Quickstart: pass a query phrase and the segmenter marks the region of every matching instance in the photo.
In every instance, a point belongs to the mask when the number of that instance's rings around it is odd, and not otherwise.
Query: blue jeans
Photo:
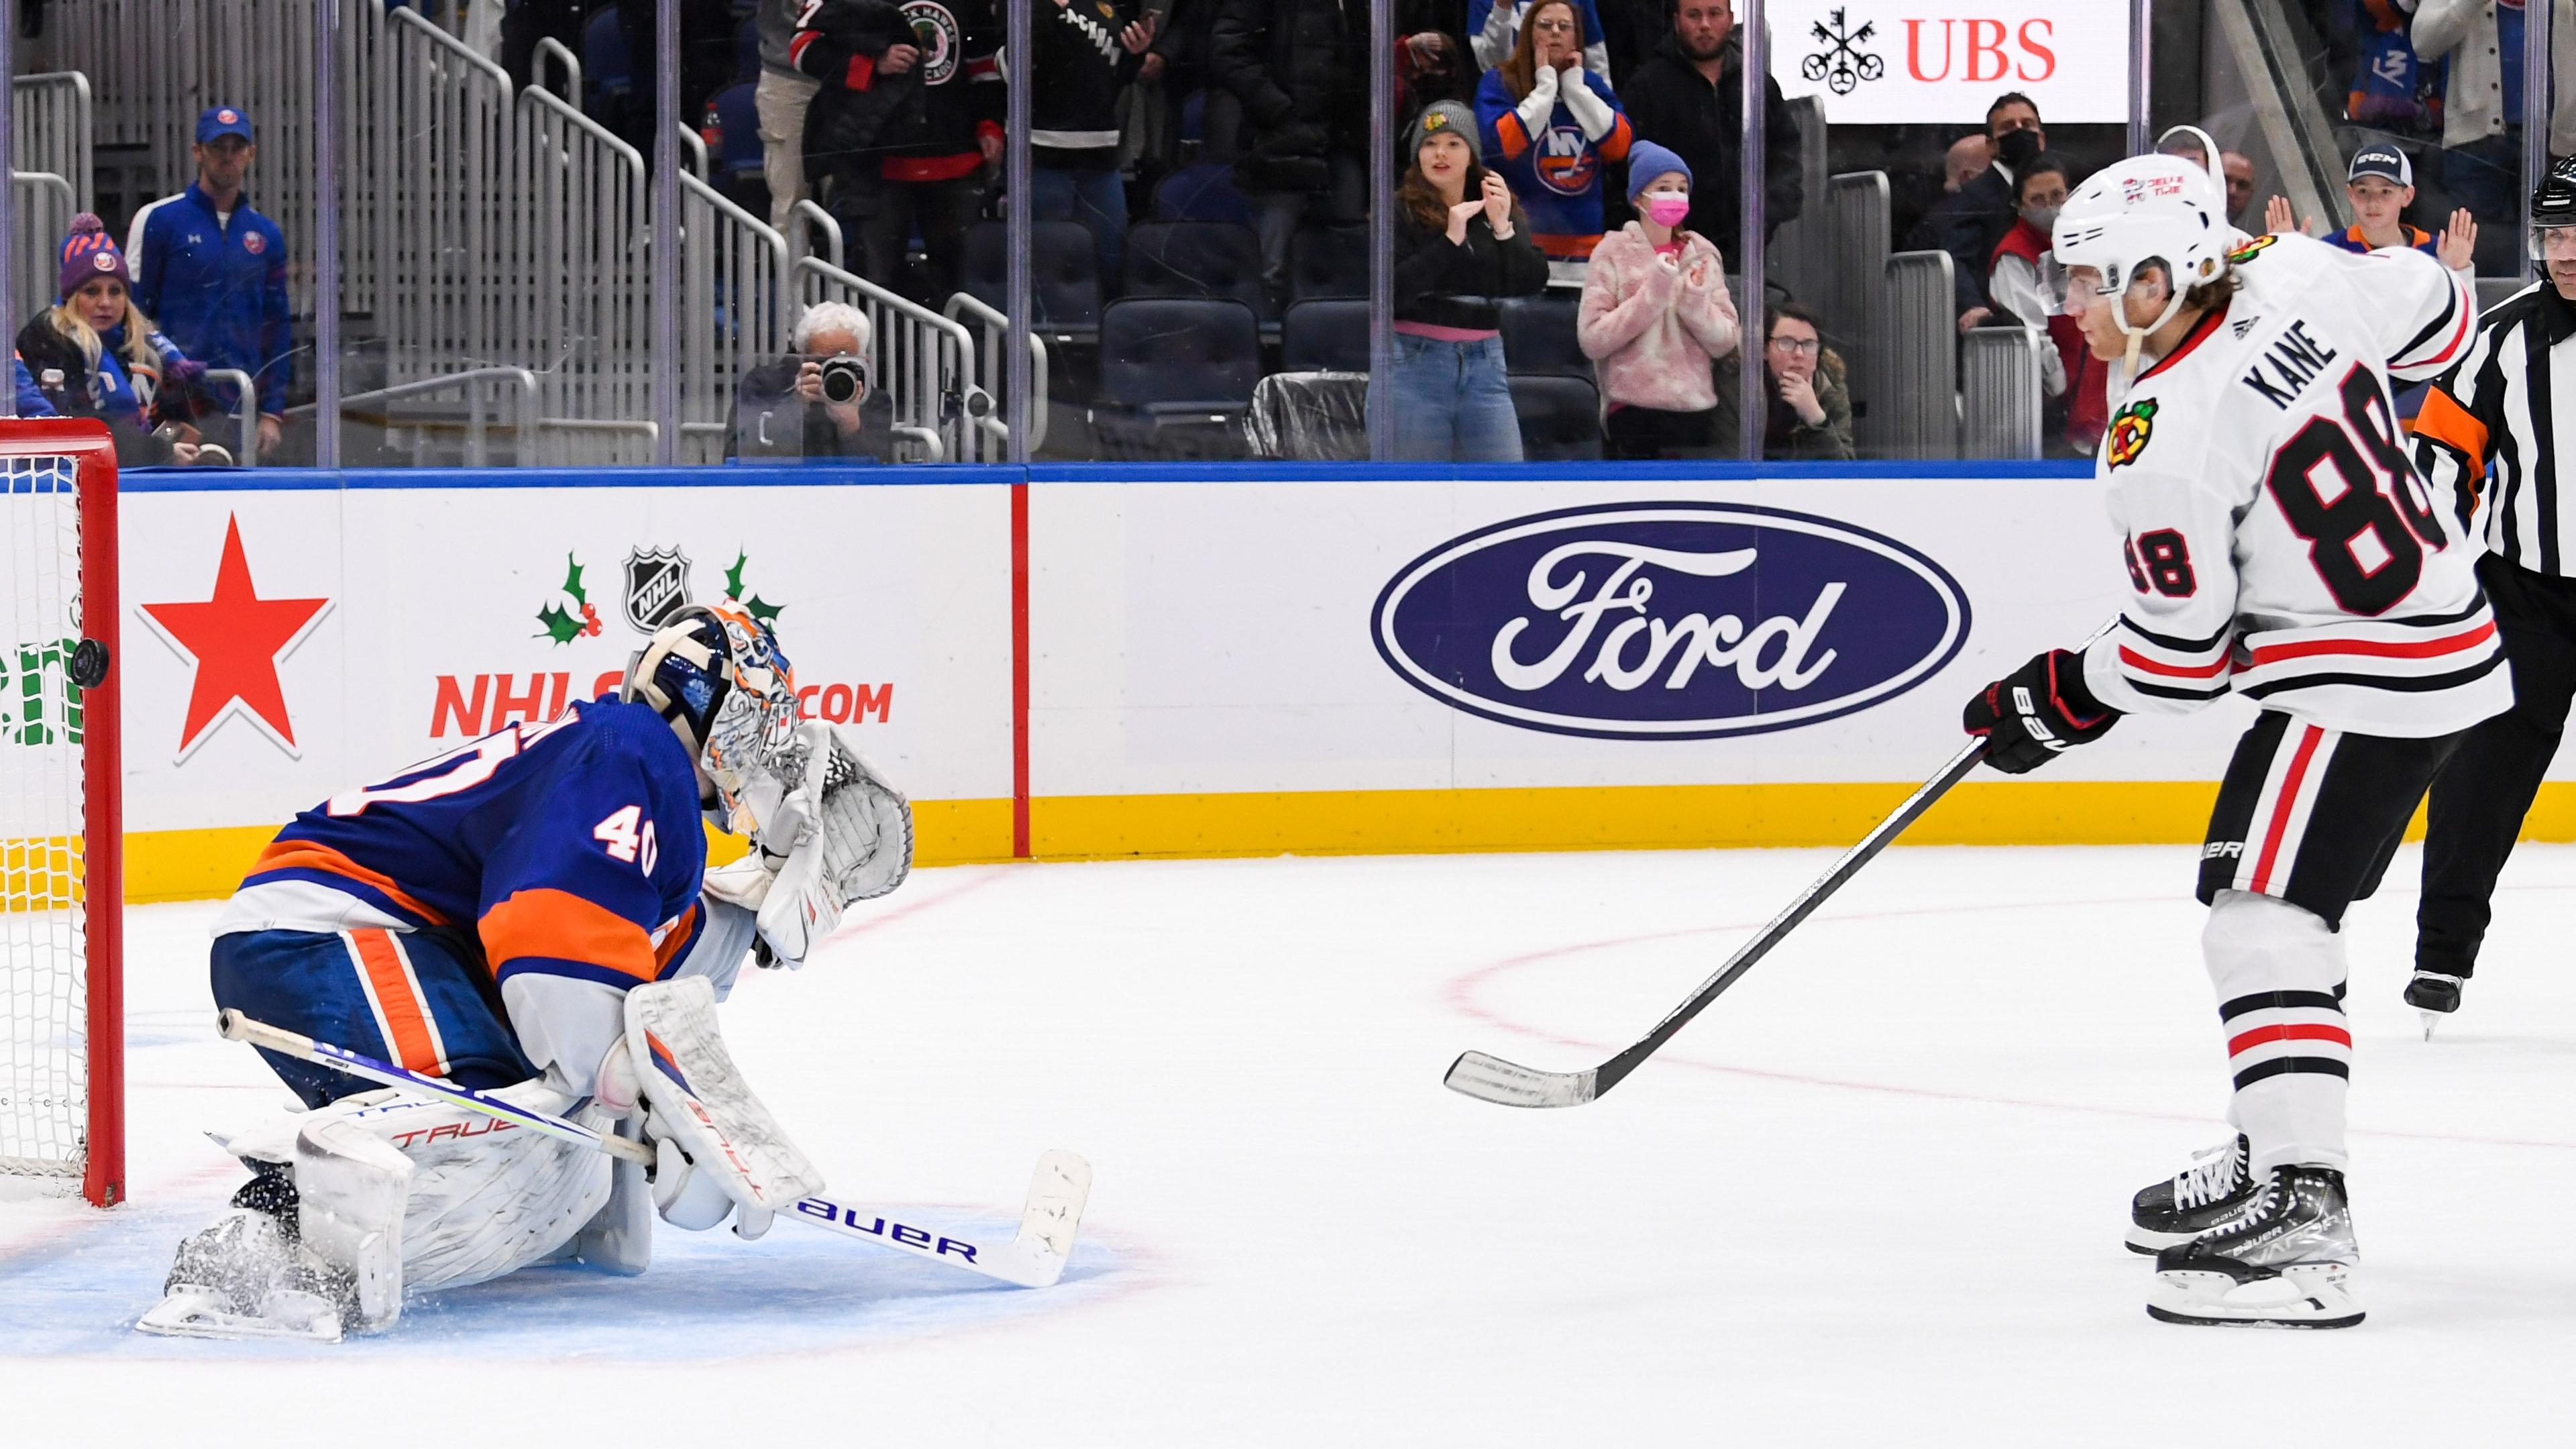
[[[1123,251],[1128,212],[1123,178],[1117,169],[1083,170],[1033,167],[1031,173],[1032,220],[1081,222],[1093,235],[1102,297],[1114,297],[1122,291]]]
[[[1440,341],[1400,332],[1393,337],[1394,363],[1388,384],[1389,401],[1394,408],[1395,458],[1402,461],[1519,462],[1523,459],[1521,435],[1507,383],[1503,344],[1498,336],[1471,342]]]

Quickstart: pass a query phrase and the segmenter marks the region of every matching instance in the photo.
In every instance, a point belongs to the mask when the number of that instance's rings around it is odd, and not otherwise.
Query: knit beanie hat
[[[60,254],[58,277],[58,295],[65,300],[90,278],[112,275],[131,289],[132,281],[125,258],[97,214],[83,211],[74,217]]]
[[[1666,147],[1644,139],[1633,141],[1627,156],[1629,185],[1628,198],[1631,202],[1652,182],[1668,173],[1680,173],[1688,184],[1693,181],[1691,168],[1681,157]]]
[[[1429,136],[1446,132],[1456,134],[1464,140],[1475,163],[1481,165],[1484,159],[1474,110],[1468,102],[1453,99],[1436,101],[1424,109],[1409,128],[1406,154],[1408,158],[1416,156]]]

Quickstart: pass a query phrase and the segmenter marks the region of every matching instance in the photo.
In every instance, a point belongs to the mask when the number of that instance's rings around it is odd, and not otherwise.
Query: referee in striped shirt
[[[2515,707],[2472,728],[2431,786],[2414,974],[2405,999],[2424,1013],[2428,1038],[2437,1014],[2456,1011],[2490,920],[2492,890],[2561,739],[2576,684],[2576,520],[2566,516],[2556,448],[2563,437],[2576,442],[2576,157],[2556,163],[2533,194],[2532,251],[2546,275],[2484,314],[2482,333],[2456,368],[2431,384],[2415,425],[2419,465],[2436,488],[2450,489],[2461,516],[2482,532],[2485,556],[2477,563],[2513,673]]]

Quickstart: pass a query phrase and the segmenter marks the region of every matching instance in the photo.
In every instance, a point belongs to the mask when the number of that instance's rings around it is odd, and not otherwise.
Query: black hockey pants
[[[2492,915],[2491,894],[2547,768],[2555,756],[2576,688],[2576,580],[2539,574],[2488,554],[2477,563],[2509,661],[2516,699],[2512,709],[2472,727],[2430,787],[2422,895],[2418,914],[2417,969],[2468,977]]]

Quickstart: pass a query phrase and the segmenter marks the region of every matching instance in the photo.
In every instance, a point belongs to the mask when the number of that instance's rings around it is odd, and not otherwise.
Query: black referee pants
[[[2430,786],[2416,960],[2418,970],[2468,977],[2491,918],[2491,894],[2546,770],[2558,749],[2576,686],[2576,580],[2539,574],[2490,553],[2477,563],[2507,655],[2516,698],[2511,710],[2473,726]]]

